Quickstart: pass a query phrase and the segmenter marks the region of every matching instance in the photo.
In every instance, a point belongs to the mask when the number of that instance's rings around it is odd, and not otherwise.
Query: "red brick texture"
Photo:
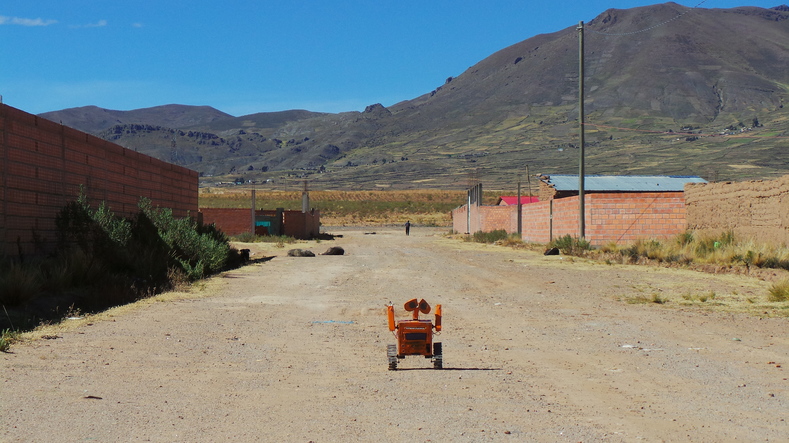
[[[244,233],[252,232],[254,228],[254,221],[252,216],[251,209],[225,208],[200,208],[199,211],[202,217],[203,224],[214,224],[227,235],[234,236]]]
[[[232,236],[254,232],[254,223],[251,209],[225,208],[201,208],[202,221],[206,224],[214,224],[225,233]],[[320,211],[314,210],[306,213],[299,211],[282,211],[284,235],[300,239],[309,239],[317,237],[320,232]],[[263,216],[275,216],[278,211],[270,210],[255,210],[256,215]]]
[[[668,238],[684,231],[686,227],[684,196],[682,192],[648,193],[586,193],[585,215],[586,227],[586,239],[597,246],[612,242],[624,244],[643,238]],[[574,237],[579,236],[579,196],[575,196],[522,205],[522,237],[524,241],[544,243],[568,234]],[[467,207],[463,206],[453,211],[453,230],[462,233],[503,229],[511,233],[517,232],[517,206],[471,206],[471,230],[467,230]],[[509,210],[504,214],[502,209]]]
[[[311,210],[313,211],[304,213],[300,211],[284,211],[283,218],[284,235],[290,236],[299,239],[308,239],[317,237],[320,232],[320,212],[316,210]]]
[[[19,249],[26,254],[34,253],[34,235],[41,240],[40,246],[50,250],[56,238],[55,217],[63,206],[76,199],[82,186],[91,203],[96,205],[103,200],[117,215],[128,216],[136,213],[140,197],[148,197],[154,206],[171,208],[176,216],[181,217],[197,214],[198,200],[198,173],[130,150],[90,135],[0,103],[0,196],[0,254],[16,255]]]

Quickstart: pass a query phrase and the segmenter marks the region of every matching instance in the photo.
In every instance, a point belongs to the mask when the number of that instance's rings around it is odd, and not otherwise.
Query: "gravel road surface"
[[[765,294],[767,284],[749,277],[712,275],[683,270],[600,264],[442,238],[438,230],[412,229],[410,233],[369,228],[335,231],[343,238],[295,245],[319,253],[334,245],[345,248],[345,256],[286,257],[287,250],[264,244],[248,245],[256,255],[277,257],[216,277],[174,300],[140,304],[86,324],[60,330],[52,337],[14,346],[10,353],[0,354],[0,442],[156,441],[160,442],[270,441],[275,442],[414,441],[609,442],[658,441],[789,441],[789,403],[787,319],[710,312],[676,304],[628,304],[622,300],[645,288],[676,299],[684,291]],[[401,305],[412,297],[443,305],[443,370],[434,370],[429,360],[411,356],[400,362],[398,371],[387,370],[386,345],[396,341],[387,328],[385,305],[394,303],[398,319],[408,318]]]

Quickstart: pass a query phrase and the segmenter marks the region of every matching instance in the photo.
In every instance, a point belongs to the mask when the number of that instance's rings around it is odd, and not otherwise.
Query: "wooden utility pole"
[[[517,233],[520,239],[522,237],[522,214],[521,191],[521,180],[519,175],[517,189]]]
[[[578,26],[579,36],[579,133],[580,137],[579,156],[579,239],[585,239],[585,167],[584,163],[585,151],[584,110],[584,22],[580,21]]]

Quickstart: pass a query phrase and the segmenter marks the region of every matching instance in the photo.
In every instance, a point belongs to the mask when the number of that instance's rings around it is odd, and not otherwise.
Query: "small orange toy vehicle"
[[[430,305],[423,299],[419,301],[412,299],[405,303],[404,310],[414,313],[412,319],[395,321],[393,305],[387,305],[387,311],[389,330],[395,333],[397,340],[397,345],[387,345],[387,353],[389,365],[389,370],[397,370],[398,359],[403,359],[408,355],[420,355],[432,359],[435,370],[443,368],[442,343],[433,341],[434,329],[436,333],[441,331],[441,305],[436,305],[435,318],[435,326],[428,320],[419,319],[419,312],[426,314],[430,313],[431,309]]]

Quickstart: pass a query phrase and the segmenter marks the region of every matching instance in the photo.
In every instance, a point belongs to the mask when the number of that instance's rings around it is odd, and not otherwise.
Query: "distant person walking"
[[[410,221],[407,221],[405,224],[405,231],[406,235],[410,235],[410,225],[411,227]]]

